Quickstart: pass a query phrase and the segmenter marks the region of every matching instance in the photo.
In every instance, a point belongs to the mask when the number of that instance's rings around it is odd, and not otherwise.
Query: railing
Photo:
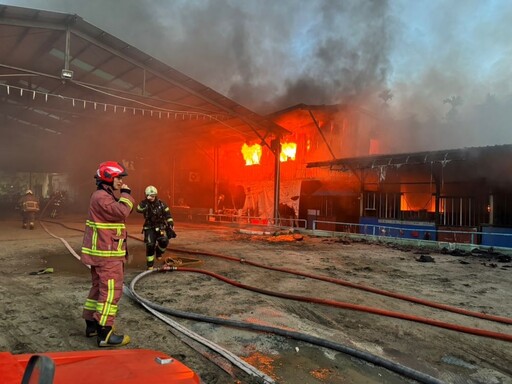
[[[512,246],[512,233],[490,232],[466,231],[440,230],[427,226],[424,228],[405,228],[394,226],[388,226],[377,224],[367,224],[349,223],[318,220],[313,220],[313,231],[331,232],[334,235],[341,233],[365,235],[378,238],[419,240],[424,241],[434,241],[444,243],[450,243],[467,244],[477,246],[481,243],[480,239],[485,236],[487,239],[496,240],[496,243],[508,243]],[[329,227],[333,227],[336,229],[319,229],[319,224]],[[438,239],[450,239],[450,241]],[[487,244],[489,247],[493,244]]]
[[[210,213],[206,215],[206,221],[210,222],[227,223],[232,223],[247,224],[259,226],[275,226],[296,228],[305,229],[307,228],[307,220],[301,219],[278,218],[277,221],[273,218],[263,218],[259,216],[240,215],[226,214],[216,214]]]
[[[309,221],[313,232],[338,236],[342,234],[370,237],[375,239],[413,241],[426,244],[431,243],[445,244],[451,248],[455,244],[463,244],[473,247],[481,245],[481,240],[484,236],[488,241],[498,244],[506,244],[499,247],[512,248],[512,233],[442,230],[429,225],[408,228],[378,224],[365,224],[320,220]],[[301,230],[308,230],[308,220],[302,219],[288,219],[280,218],[276,221],[272,218],[262,218],[258,216],[215,214],[211,213],[206,215],[206,221],[226,224],[260,226],[264,227],[271,226],[294,228]],[[485,246],[495,246],[492,244],[485,244]]]

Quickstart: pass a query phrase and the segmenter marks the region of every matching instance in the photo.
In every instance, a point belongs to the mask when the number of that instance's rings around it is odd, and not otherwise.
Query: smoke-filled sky
[[[407,145],[408,150],[418,150],[512,143],[512,43],[512,0],[502,0],[272,0],[28,0],[10,1],[0,0],[6,4],[77,14],[87,21],[138,48],[256,112],[269,113],[300,103],[313,104],[357,103],[377,114],[392,116],[398,122],[388,130],[407,131],[412,142]]]

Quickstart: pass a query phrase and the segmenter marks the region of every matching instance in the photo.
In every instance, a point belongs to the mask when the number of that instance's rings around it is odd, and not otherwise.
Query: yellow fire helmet
[[[151,185],[145,188],[145,193],[146,197],[153,195],[156,196],[158,193],[157,188]]]

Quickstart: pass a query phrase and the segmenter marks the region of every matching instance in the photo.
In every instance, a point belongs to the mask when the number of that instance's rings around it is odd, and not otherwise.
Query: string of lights
[[[98,90],[82,84],[77,84],[79,85],[110,96],[141,105],[141,108],[131,106],[101,102],[93,100],[89,100],[34,90],[12,85],[0,83],[0,87],[5,89],[7,96],[12,96],[17,93],[21,98],[24,94],[28,94],[34,100],[42,98],[46,103],[52,98],[69,101],[72,107],[87,109],[92,108],[95,110],[103,110],[104,112],[123,113],[131,113],[134,115],[163,118],[179,120],[207,120],[221,121],[231,118],[223,114],[211,114],[202,112],[181,110],[169,109],[154,106],[132,99],[108,93],[108,92]]]

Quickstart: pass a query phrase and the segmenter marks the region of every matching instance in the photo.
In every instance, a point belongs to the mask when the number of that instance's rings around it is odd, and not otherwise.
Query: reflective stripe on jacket
[[[118,260],[126,256],[126,243],[127,233],[125,223],[126,219],[132,211],[134,204],[134,199],[129,193],[121,193],[121,197],[117,199],[110,193],[106,190],[100,189],[92,193],[90,203],[89,212],[86,224],[81,252],[81,259],[84,264],[91,265],[97,265],[112,259]]]
[[[20,207],[23,212],[35,212],[39,211],[39,199],[32,195],[28,194],[20,198],[18,202],[18,206]]]

